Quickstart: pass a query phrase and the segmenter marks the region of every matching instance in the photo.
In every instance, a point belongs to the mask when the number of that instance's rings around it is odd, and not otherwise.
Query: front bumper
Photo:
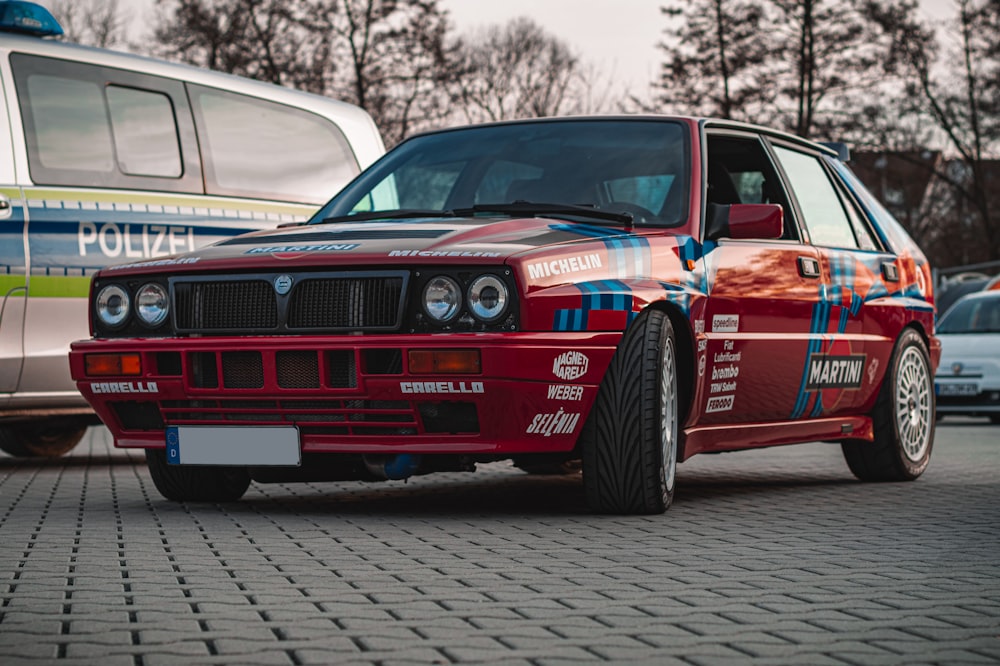
[[[164,448],[166,427],[181,425],[218,426],[297,426],[302,453],[423,453],[502,454],[572,451],[622,333],[542,333],[442,335],[214,337],[208,338],[96,340],[74,342],[70,355],[71,373],[81,393],[112,432],[118,447]],[[479,350],[480,372],[453,374],[443,371],[418,374],[410,368],[410,351]],[[85,358],[88,354],[139,354],[141,370],[133,375],[87,376]]]

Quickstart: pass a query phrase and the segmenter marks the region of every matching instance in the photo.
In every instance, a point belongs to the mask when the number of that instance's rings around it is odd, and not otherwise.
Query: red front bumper
[[[164,428],[179,425],[297,425],[303,452],[432,453],[496,454],[567,451],[574,447],[621,333],[499,333],[495,334],[331,337],[232,337],[161,339],[91,340],[73,343],[70,355],[71,372],[80,391],[114,435],[117,447],[165,447]],[[409,360],[413,350],[479,350],[482,365],[479,373],[413,373]],[[135,375],[87,376],[85,361],[87,354],[139,354],[141,370]]]

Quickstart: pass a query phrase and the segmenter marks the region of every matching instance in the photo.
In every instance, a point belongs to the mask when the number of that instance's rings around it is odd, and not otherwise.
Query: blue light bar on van
[[[48,10],[35,3],[17,0],[0,1],[0,31],[21,33],[41,37],[62,35],[64,32],[61,26]]]

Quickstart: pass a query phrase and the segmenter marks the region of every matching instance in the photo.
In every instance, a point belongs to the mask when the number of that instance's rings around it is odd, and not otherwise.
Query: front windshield
[[[456,129],[417,137],[398,146],[331,201],[311,221],[320,222],[329,218],[384,211],[447,211],[515,202],[579,205],[607,211],[632,214],[637,224],[664,226],[680,225],[686,211],[688,160],[684,127],[675,121],[619,119],[593,119],[517,123]]]
[[[951,333],[955,334],[976,333],[1000,333],[1000,295],[989,298],[963,298],[945,313],[937,328],[938,333]]]

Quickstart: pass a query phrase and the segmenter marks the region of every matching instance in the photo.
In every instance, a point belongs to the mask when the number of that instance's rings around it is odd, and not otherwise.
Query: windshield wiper
[[[568,216],[582,217],[619,223],[631,228],[633,222],[633,214],[626,212],[616,212],[606,211],[583,205],[525,201],[519,200],[511,203],[478,204],[468,208],[455,209],[452,213],[462,216],[477,213],[496,213],[517,215]]]
[[[369,211],[333,216],[310,222],[312,224],[376,220],[383,219],[387,220],[429,217],[453,217],[457,214],[453,211],[433,209],[396,209],[384,211]]]

